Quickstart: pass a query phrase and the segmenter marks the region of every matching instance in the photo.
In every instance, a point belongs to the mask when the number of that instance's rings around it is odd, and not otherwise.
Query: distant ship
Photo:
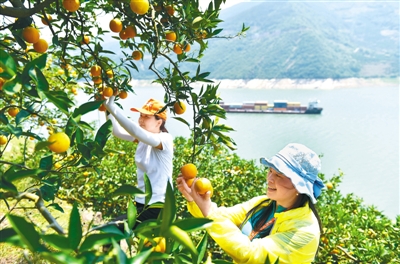
[[[227,104],[223,102],[220,102],[220,106],[228,113],[257,113],[280,114],[321,114],[323,108],[318,106],[319,102],[318,100],[313,100],[309,102],[308,106],[301,105],[301,102],[289,102],[286,100],[274,100],[273,103],[268,103],[268,101],[245,101],[242,103],[235,103]]]

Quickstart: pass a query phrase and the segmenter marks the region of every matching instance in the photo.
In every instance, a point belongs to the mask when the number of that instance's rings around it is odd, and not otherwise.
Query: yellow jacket
[[[266,196],[258,196],[248,201],[228,208],[224,207],[218,207],[214,202],[207,218],[214,220],[208,228],[207,226],[207,231],[220,247],[232,258],[235,263],[265,263],[268,256],[270,263],[274,263],[279,257],[279,263],[311,263],[314,259],[318,247],[320,235],[320,231],[317,219],[307,204],[303,207],[279,213],[275,213],[276,220],[269,236],[262,238],[256,238],[251,241],[238,227],[246,217],[247,212],[262,201],[269,198]],[[194,202],[188,202],[188,209],[191,214],[196,217],[203,217],[202,213],[198,207]]]

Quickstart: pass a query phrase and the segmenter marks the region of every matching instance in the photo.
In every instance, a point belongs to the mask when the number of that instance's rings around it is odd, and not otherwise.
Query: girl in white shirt
[[[145,172],[150,181],[152,190],[152,196],[148,205],[158,202],[164,203],[165,199],[166,188],[169,181],[172,187],[173,155],[173,139],[165,127],[167,116],[166,110],[160,111],[165,106],[157,100],[151,99],[141,108],[131,108],[132,111],[141,113],[137,123],[125,116],[123,110],[118,107],[114,102],[114,95],[105,102],[105,108],[111,113],[107,117],[112,121],[113,129],[113,135],[121,139],[133,142],[139,142],[135,154],[135,161],[137,168],[137,187],[145,192],[144,177]],[[148,219],[157,219],[161,208],[145,208],[144,204],[145,202],[144,197],[135,197],[138,216],[136,224]],[[127,219],[126,213],[114,220],[123,220]],[[118,226],[123,232],[123,224]]]

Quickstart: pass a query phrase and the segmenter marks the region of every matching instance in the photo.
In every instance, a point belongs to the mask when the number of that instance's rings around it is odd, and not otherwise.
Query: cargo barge
[[[286,100],[274,100],[273,103],[268,103],[268,101],[246,101],[242,103],[238,103],[226,104],[224,102],[220,102],[220,106],[228,113],[259,113],[282,114],[321,114],[323,108],[318,106],[319,102],[318,100],[314,100],[309,102],[308,106],[301,105],[301,102],[289,102]]]

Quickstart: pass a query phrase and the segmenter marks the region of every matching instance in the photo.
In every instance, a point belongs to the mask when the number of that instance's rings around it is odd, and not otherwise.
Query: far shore
[[[253,79],[249,80],[239,79],[229,79],[213,80],[215,85],[216,84],[220,83],[219,87],[222,89],[235,89],[239,88],[246,89],[319,89],[324,90],[346,88],[378,87],[385,87],[392,86],[400,87],[400,77],[397,78],[367,78],[369,79],[361,78],[333,79]],[[130,83],[135,87],[150,86],[160,86],[160,84],[154,84],[149,80],[134,80]],[[206,83],[200,83],[193,86],[196,88]]]

